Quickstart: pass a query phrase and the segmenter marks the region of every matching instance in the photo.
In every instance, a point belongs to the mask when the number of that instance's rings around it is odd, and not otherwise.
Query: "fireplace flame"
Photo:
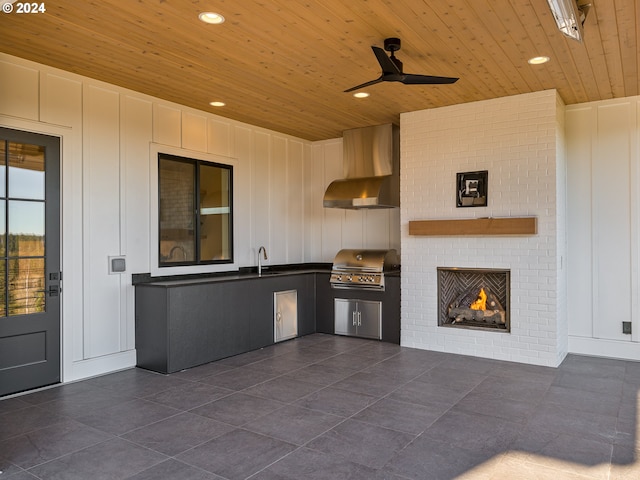
[[[476,310],[486,310],[486,306],[487,296],[483,288],[482,287],[475,302],[473,302],[470,306],[471,309]]]

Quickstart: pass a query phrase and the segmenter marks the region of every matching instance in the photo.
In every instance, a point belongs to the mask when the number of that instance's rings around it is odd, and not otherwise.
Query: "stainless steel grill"
[[[331,287],[341,289],[353,289],[384,290],[385,286],[384,277],[386,272],[399,270],[398,256],[396,250],[366,250],[344,249],[338,252],[334,259],[330,279]]]

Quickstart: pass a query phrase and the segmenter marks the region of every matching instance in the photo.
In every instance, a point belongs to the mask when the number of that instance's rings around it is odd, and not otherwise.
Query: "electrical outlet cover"
[[[124,273],[126,270],[126,261],[125,257],[119,256],[121,257],[109,257],[109,273],[112,274]]]

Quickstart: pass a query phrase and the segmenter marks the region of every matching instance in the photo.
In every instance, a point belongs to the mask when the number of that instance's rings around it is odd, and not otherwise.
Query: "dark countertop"
[[[244,267],[236,271],[212,273],[165,276],[159,276],[153,277],[149,274],[133,274],[132,279],[133,285],[146,285],[160,287],[180,286],[207,283],[211,283],[235,281],[260,278],[269,278],[288,275],[298,275],[312,273],[330,273],[332,265],[329,263],[307,263],[303,264],[278,265],[263,267],[262,277],[257,274],[257,267]]]

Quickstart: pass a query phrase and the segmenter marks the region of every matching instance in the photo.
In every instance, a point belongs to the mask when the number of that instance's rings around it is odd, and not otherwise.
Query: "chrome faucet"
[[[258,251],[258,275],[261,276],[262,274],[262,260],[261,253],[262,253],[264,257],[264,261],[268,259],[266,250],[264,246],[260,246],[259,250]]]

